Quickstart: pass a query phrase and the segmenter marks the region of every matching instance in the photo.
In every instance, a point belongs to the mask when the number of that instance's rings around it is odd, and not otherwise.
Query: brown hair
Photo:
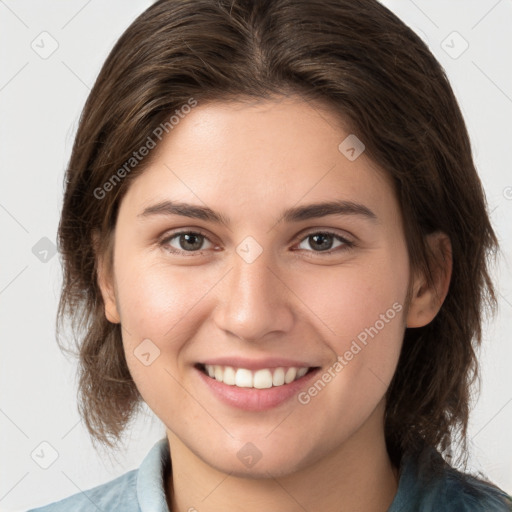
[[[397,370],[387,393],[385,432],[390,455],[396,464],[403,453],[423,445],[447,449],[457,436],[465,443],[472,386],[478,374],[475,350],[481,341],[481,323],[485,304],[494,308],[496,299],[488,271],[489,257],[497,251],[497,242],[487,214],[484,193],[473,162],[468,134],[459,106],[444,71],[421,39],[389,10],[374,0],[159,0],[138,17],[119,39],[103,66],[83,110],[66,175],[66,187],[58,240],[63,260],[64,280],[58,316],[58,328],[67,316],[71,319],[79,354],[79,410],[91,435],[105,445],[114,446],[141,401],[124,358],[120,325],[107,322],[98,283],[93,233],[99,233],[97,252],[109,255],[118,206],[130,183],[151,161],[154,151],[123,174],[123,179],[112,184],[113,175],[133,157],[133,152],[155,138],[156,128],[190,101],[228,101],[239,98],[268,98],[274,94],[294,94],[328,105],[365,144],[366,154],[393,178],[404,219],[405,233],[412,267],[429,275],[432,265],[424,235],[441,230],[452,240],[453,268],[449,292],[436,318],[423,328],[407,329]]]

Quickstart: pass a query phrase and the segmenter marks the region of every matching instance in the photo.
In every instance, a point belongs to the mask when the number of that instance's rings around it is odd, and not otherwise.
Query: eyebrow
[[[375,222],[378,220],[377,216],[374,212],[364,205],[350,201],[339,200],[337,201],[320,202],[288,209],[283,212],[276,223],[287,222],[298,222],[311,219],[319,218],[331,215],[356,215]],[[229,218],[207,207],[199,206],[186,203],[166,200],[147,207],[137,217],[148,217],[156,215],[178,215],[229,226],[230,222]]]

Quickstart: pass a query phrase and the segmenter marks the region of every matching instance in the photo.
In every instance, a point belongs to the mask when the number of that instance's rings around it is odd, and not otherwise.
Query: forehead
[[[132,182],[124,201],[139,209],[159,200],[173,199],[222,208],[227,217],[235,218],[244,213],[261,214],[271,211],[273,217],[286,206],[330,200],[345,200],[371,203],[376,210],[383,209],[395,200],[390,178],[362,152],[357,158],[353,158],[362,148],[359,141],[345,126],[340,116],[324,105],[293,96],[269,100],[226,102],[213,102],[196,106],[180,120],[158,145],[151,165]]]

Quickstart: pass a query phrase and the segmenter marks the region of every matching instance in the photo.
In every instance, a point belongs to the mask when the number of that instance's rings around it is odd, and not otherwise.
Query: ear
[[[421,275],[416,275],[413,280],[411,296],[407,317],[407,327],[423,327],[432,321],[439,311],[445,299],[448,292],[452,271],[452,249],[450,239],[445,233],[438,232],[427,235],[427,243],[430,249],[431,258],[430,263],[432,282],[427,279],[427,276]]]
[[[120,316],[118,310],[115,293],[115,289],[111,261],[111,256],[112,246],[106,251],[99,250],[101,246],[98,232],[94,232],[92,236],[93,238],[93,244],[96,261],[97,276],[97,280],[102,296],[105,307],[105,315],[108,321],[112,323],[120,323]]]

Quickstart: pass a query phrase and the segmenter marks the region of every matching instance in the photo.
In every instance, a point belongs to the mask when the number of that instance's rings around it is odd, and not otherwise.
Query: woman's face
[[[351,438],[371,443],[382,435],[384,396],[396,368],[405,326],[405,301],[409,280],[409,263],[398,204],[389,179],[372,164],[353,137],[343,129],[336,115],[319,105],[291,97],[254,103],[213,103],[195,106],[160,143],[150,167],[134,180],[121,203],[115,232],[113,286],[114,300],[106,299],[107,318],[121,323],[128,367],[143,398],[166,426],[171,439],[199,459],[221,471],[258,476],[285,474],[305,468],[345,447]]]

